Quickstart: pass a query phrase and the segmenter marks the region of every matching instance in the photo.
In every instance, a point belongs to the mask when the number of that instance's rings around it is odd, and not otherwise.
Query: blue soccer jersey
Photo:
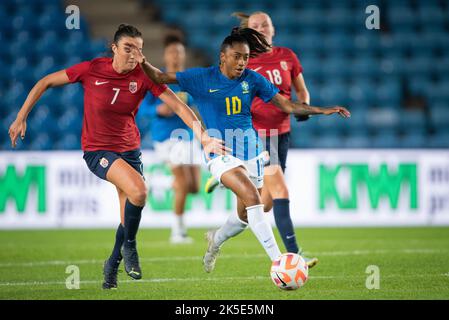
[[[222,139],[226,142],[226,146],[232,149],[232,155],[242,160],[252,159],[257,156],[263,151],[256,132],[253,127],[250,109],[252,101],[256,96],[268,103],[279,91],[276,87],[260,74],[247,68],[240,77],[232,80],[223,75],[217,65],[209,68],[194,68],[181,72],[176,73],[176,77],[181,89],[191,94],[194,100],[210,136]]]
[[[149,116],[151,119],[151,135],[154,142],[161,142],[170,138],[172,133],[176,130],[185,130],[185,134],[182,135],[183,139],[187,134],[190,140],[193,136],[192,130],[175,114],[167,117],[158,115],[157,112],[157,106],[164,103],[160,99],[151,94],[147,94],[139,109],[139,116]],[[179,98],[186,104],[190,106],[193,102],[192,97],[187,93],[181,90],[177,84],[170,84],[169,88],[178,95]]]

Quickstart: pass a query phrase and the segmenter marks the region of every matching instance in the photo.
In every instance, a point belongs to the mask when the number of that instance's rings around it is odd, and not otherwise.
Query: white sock
[[[246,208],[247,212],[248,221],[250,228],[264,248],[269,257],[273,261],[281,255],[280,251],[273,233],[272,227],[266,218],[263,208],[265,207],[262,203],[261,205],[257,205]]]
[[[187,231],[185,229],[183,215],[178,215],[174,214],[173,222],[172,227],[172,235],[181,235]]]
[[[219,228],[215,234],[214,239],[215,244],[219,247],[228,239],[237,235],[244,231],[247,228],[248,224],[239,219],[238,215],[236,211],[233,211],[229,216],[227,220],[224,225]]]

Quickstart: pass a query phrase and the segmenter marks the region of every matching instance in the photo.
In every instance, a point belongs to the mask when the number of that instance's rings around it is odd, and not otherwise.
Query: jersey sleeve
[[[66,69],[65,71],[71,83],[80,82],[84,81],[83,80],[84,75],[89,71],[91,63],[91,61],[86,61],[74,65]]]
[[[279,91],[280,90],[276,87],[269,81],[266,78],[259,74],[255,72],[253,72],[255,78],[256,90],[256,96],[257,96],[262,99],[265,103],[269,102]]]
[[[298,77],[303,71],[303,68],[297,56],[294,52],[291,52],[292,58],[292,79],[294,79]]]
[[[167,85],[163,84],[157,84],[152,81],[146,76],[145,75],[145,80],[147,85],[147,89],[154,97],[158,97],[168,88]]]
[[[180,72],[176,72],[176,78],[181,89],[182,90],[187,92],[194,97],[201,94],[204,89],[203,86],[203,80],[204,68],[193,68]]]

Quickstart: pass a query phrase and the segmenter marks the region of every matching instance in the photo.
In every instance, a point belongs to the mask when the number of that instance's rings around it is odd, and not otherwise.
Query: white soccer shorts
[[[159,161],[168,163],[173,166],[182,165],[202,165],[202,151],[200,147],[198,142],[194,139],[190,141],[168,139],[162,142],[155,142],[154,147]]]
[[[248,176],[255,186],[259,189],[263,187],[264,167],[264,153],[259,154],[261,155],[247,161],[244,161],[235,157],[231,155],[218,156],[207,163],[207,166],[211,174],[221,183],[221,176],[226,172],[234,168],[241,166],[245,168],[248,174]]]

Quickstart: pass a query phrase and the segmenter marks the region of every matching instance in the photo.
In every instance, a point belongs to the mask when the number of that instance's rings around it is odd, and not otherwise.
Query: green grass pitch
[[[310,278],[304,287],[295,291],[283,291],[275,287],[269,276],[270,262],[259,243],[249,230],[224,244],[214,272],[208,275],[203,271],[201,261],[206,245],[203,237],[205,230],[191,229],[189,234],[194,237],[195,243],[191,245],[172,245],[168,243],[169,229],[141,229],[138,235],[138,245],[143,273],[142,281],[133,281],[123,271],[119,275],[119,290],[107,291],[101,289],[103,260],[109,255],[115,235],[113,230],[50,230],[28,231],[0,231],[0,299],[166,299],[170,300],[213,299],[245,300],[356,299],[449,299],[449,227],[409,228],[305,228],[297,231],[298,238],[307,253],[320,259],[319,264],[309,272]],[[80,289],[66,289],[66,278],[70,276],[65,269],[70,265],[78,265],[80,273]],[[371,275],[365,272],[370,265],[378,266],[380,273],[380,289],[370,289],[366,287],[367,278]]]

